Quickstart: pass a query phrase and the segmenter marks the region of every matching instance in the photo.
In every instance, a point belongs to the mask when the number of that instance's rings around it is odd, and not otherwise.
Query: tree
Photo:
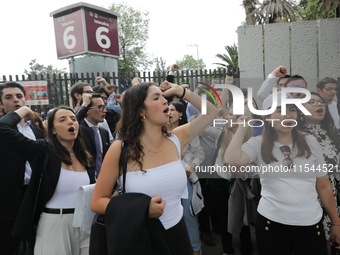
[[[204,69],[206,65],[202,59],[196,60],[193,56],[189,55],[185,55],[180,61],[176,61],[176,62],[180,67],[182,71],[189,70],[199,70]]]
[[[261,3],[256,0],[243,0],[243,6],[245,10],[246,16],[246,24],[248,25],[263,24],[285,22],[290,22],[295,21],[298,17],[298,7],[294,1],[290,0],[265,0]]]
[[[340,0],[309,0],[304,8],[299,12],[300,18],[302,20],[314,20],[321,19],[334,18],[339,16],[339,12]]]
[[[245,10],[246,18],[246,25],[255,25],[258,19],[259,15],[259,10],[258,5],[259,7],[259,1],[255,0],[244,0],[243,2],[243,6]]]
[[[260,11],[262,18],[263,19],[261,23],[267,24],[270,23],[279,23],[283,21],[293,22],[293,21],[297,20],[298,14],[298,9],[297,7],[292,1],[288,0],[265,0],[262,5],[261,7],[261,11]]]
[[[60,69],[57,68],[51,65],[48,65],[47,67],[38,63],[37,63],[36,59],[33,59],[29,64],[29,70],[25,69],[24,72],[27,75],[43,75],[45,78],[48,73],[51,77],[52,75],[53,74],[66,73],[66,68]]]
[[[137,72],[139,68],[146,69],[152,62],[149,58],[145,51],[145,45],[148,38],[149,21],[148,16],[149,12],[140,11],[133,8],[125,4],[115,3],[109,8],[114,12],[119,13],[118,29],[118,33],[120,49],[120,57],[118,61],[118,69],[119,73]]]
[[[158,71],[163,72],[169,70],[170,68],[171,67],[167,66],[166,61],[161,57],[157,57],[156,59],[155,57],[155,61],[154,59],[156,65],[155,69],[156,73]]]
[[[235,43],[231,46],[225,46],[225,50],[227,51],[227,54],[216,54],[216,58],[217,57],[225,63],[213,63],[219,65],[227,69],[227,75],[232,76],[235,78],[239,78],[238,56],[238,49]]]

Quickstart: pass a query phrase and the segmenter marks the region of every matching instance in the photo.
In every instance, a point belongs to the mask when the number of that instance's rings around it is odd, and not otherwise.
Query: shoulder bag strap
[[[124,170],[123,171],[123,179],[122,192],[124,195],[125,191],[125,186],[126,178],[127,168],[128,150],[128,144],[124,142],[122,142],[122,149],[119,162],[120,169]]]

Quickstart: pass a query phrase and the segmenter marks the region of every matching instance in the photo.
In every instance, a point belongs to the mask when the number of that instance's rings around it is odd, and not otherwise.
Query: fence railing
[[[17,81],[34,81],[45,80],[47,81],[48,89],[49,105],[42,105],[30,106],[40,112],[45,112],[49,109],[63,104],[66,105],[70,105],[70,97],[69,92],[72,85],[79,81],[86,82],[93,86],[98,84],[95,80],[96,76],[101,76],[107,80],[111,84],[116,84],[119,94],[131,85],[131,80],[135,77],[140,77],[143,82],[153,82],[159,84],[166,80],[167,72],[163,71],[154,71],[152,72],[144,72],[120,74],[106,72],[100,73],[63,73],[48,75],[28,75],[2,76],[2,82]],[[184,83],[189,84],[190,88],[193,89],[197,86],[197,82],[203,82],[211,85],[212,80],[217,80],[218,83],[223,83],[226,76],[226,69],[217,69],[209,70],[201,70],[181,71],[175,72],[175,83],[180,84]]]

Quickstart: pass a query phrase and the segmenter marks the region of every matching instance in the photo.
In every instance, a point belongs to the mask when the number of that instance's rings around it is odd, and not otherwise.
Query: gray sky
[[[213,62],[221,62],[214,56],[219,53],[225,53],[224,46],[237,43],[237,28],[245,19],[244,9],[241,5],[243,0],[212,0],[208,1],[186,0],[159,1],[151,0],[124,0],[126,4],[142,11],[149,11],[149,39],[147,43],[146,51],[154,57],[163,57],[169,66],[187,54],[197,57],[197,47],[187,47],[191,44],[198,45],[199,58],[203,59],[208,68],[212,69],[217,67]],[[1,2],[0,27],[1,40],[0,53],[0,75],[20,75],[24,73],[24,69],[28,69],[30,60],[36,59],[39,64],[47,65],[51,64],[59,68],[68,68],[68,60],[57,60],[53,21],[49,14],[58,9],[81,1],[67,0],[50,1],[46,0],[11,0]],[[84,2],[106,8],[115,2],[110,0],[85,0]]]

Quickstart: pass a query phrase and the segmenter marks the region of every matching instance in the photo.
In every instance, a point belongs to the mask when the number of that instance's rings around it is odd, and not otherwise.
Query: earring
[[[182,120],[182,117],[180,115],[179,120]]]
[[[141,120],[143,122],[144,121],[146,117],[144,115]]]

